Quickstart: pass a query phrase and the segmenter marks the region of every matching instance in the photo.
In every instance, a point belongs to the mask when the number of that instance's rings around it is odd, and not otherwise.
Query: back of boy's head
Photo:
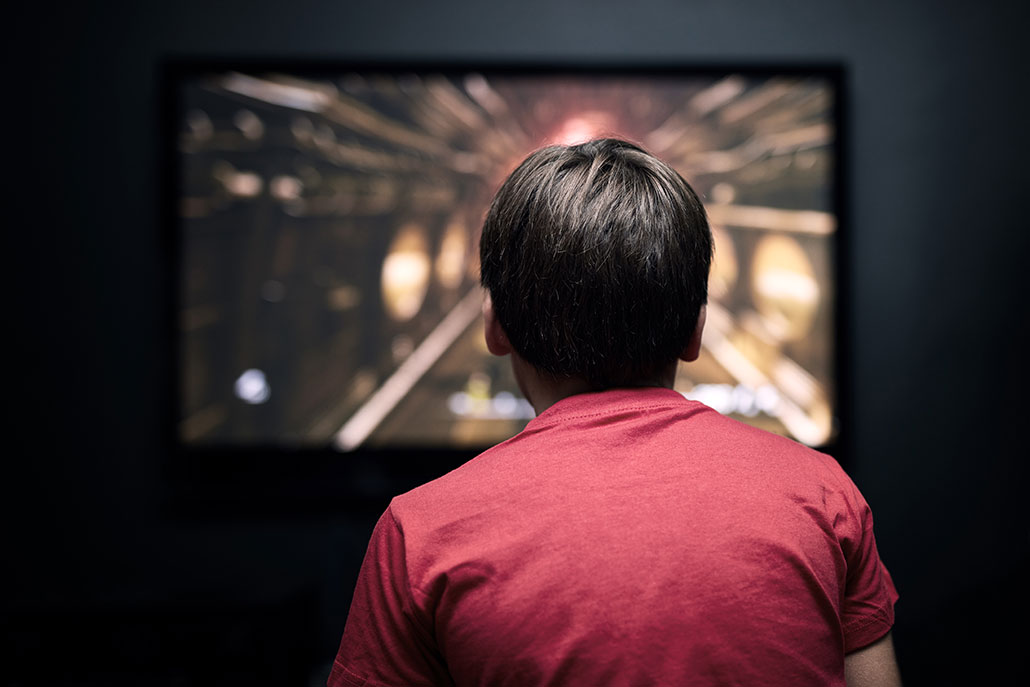
[[[700,310],[707,300],[707,283],[712,253],[712,237],[703,206],[694,191],[675,170],[635,145],[618,139],[603,139],[573,146],[551,146],[532,153],[506,180],[496,194],[484,224],[480,248],[482,285],[489,291],[497,318],[515,351],[535,368],[556,378],[582,378],[598,389],[646,383],[658,378],[684,352],[697,323]]]

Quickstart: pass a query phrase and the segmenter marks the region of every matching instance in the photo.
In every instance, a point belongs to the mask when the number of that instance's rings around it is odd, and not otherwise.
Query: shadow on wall
[[[323,656],[315,656],[321,619],[316,594],[308,593],[264,606],[235,606],[168,604],[141,607],[59,608],[47,613],[10,614],[3,644],[15,652],[5,661],[3,685],[46,687],[178,687],[195,686],[302,687],[324,685],[329,672]]]

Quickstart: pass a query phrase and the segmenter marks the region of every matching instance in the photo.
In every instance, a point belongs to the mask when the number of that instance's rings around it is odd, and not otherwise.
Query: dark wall
[[[839,60],[849,68],[851,234],[846,246],[852,420],[850,470],[875,510],[880,548],[901,592],[895,637],[908,685],[986,682],[1005,673],[1026,636],[1012,634],[1009,619],[1025,617],[1028,531],[1021,495],[1026,451],[1017,449],[1016,434],[1026,415],[1027,288],[1015,279],[1027,247],[1024,201],[1027,74],[1022,11],[1005,0],[835,3],[812,0],[777,2],[651,0],[499,3],[402,1],[255,3],[184,0],[151,7],[129,2],[8,10],[4,103],[9,207],[7,264],[15,266],[7,293],[19,319],[6,329],[14,390],[6,505],[11,539],[8,644],[18,656],[9,684],[195,684],[199,665],[223,684],[300,684],[321,678],[338,639],[375,509],[321,517],[254,516],[181,519],[162,509],[161,439],[169,348],[163,307],[165,251],[158,224],[159,172],[157,64],[163,55],[183,55],[625,61]]]

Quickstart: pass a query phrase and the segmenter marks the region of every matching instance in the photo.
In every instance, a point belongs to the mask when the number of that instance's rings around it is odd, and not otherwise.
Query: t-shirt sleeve
[[[360,571],[340,647],[328,681],[329,687],[358,686],[410,686],[452,684],[436,647],[430,624],[414,606],[407,572],[406,551],[403,532],[389,507],[375,527]]]
[[[888,633],[894,622],[894,606],[899,596],[890,575],[879,556],[873,531],[873,521],[871,509],[855,485],[847,478],[844,496],[848,504],[839,517],[837,527],[846,563],[846,574],[844,596],[841,609],[841,618],[844,634],[846,654],[870,645]]]

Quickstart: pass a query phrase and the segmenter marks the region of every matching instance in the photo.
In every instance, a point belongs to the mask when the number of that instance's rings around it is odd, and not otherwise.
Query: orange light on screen
[[[612,117],[606,112],[593,111],[571,116],[564,121],[555,135],[551,137],[551,142],[562,145],[576,145],[600,137],[613,134],[614,127]]]

